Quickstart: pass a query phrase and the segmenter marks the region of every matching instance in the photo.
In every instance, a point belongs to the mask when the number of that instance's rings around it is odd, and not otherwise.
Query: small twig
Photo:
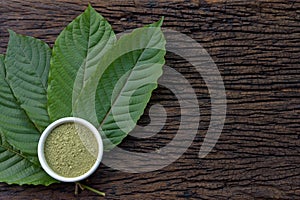
[[[79,185],[76,181],[75,186],[75,192],[74,192],[77,197],[78,194],[78,185]]]
[[[83,190],[86,189],[91,191],[99,195],[104,196],[105,196],[105,193],[90,187],[81,183],[77,182],[75,184],[75,193],[77,196],[78,192],[78,185],[82,191]],[[76,187],[77,189],[77,195],[76,192]]]
[[[77,182],[78,185],[81,190],[84,190],[85,189],[82,185],[81,183]]]

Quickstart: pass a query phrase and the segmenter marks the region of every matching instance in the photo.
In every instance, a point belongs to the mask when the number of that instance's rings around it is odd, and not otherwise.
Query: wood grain
[[[166,167],[157,171],[140,174],[132,174],[114,170],[103,165],[87,180],[87,184],[107,193],[105,199],[300,199],[300,69],[299,65],[300,51],[300,2],[295,0],[260,0],[250,1],[242,0],[222,1],[166,0],[102,1],[91,1],[91,3],[112,25],[117,33],[129,29],[139,27],[165,16],[164,27],[179,31],[198,41],[209,53],[217,65],[224,81],[228,103],[226,122],[221,137],[212,152],[203,159],[198,159],[198,153],[208,127],[211,113],[209,92],[201,76],[189,63],[173,53],[167,53],[167,64],[185,76],[197,92],[201,117],[197,136],[188,150],[177,161]],[[8,38],[7,29],[12,29],[18,33],[37,37],[52,45],[60,32],[69,22],[86,8],[87,3],[76,0],[62,0],[24,1],[16,0],[6,1],[2,0],[0,4],[0,52],[5,54]],[[163,130],[153,138],[141,140],[129,137],[120,145],[125,149],[133,151],[150,151],[163,146],[175,136],[180,118],[180,112],[177,99],[167,88],[160,87],[154,92],[150,104],[158,103],[165,105],[168,115],[167,122]],[[0,199],[95,199],[97,195],[85,190],[75,197],[73,184],[55,184],[48,187],[36,186],[10,186],[2,183],[0,189]],[[145,113],[139,124],[147,124],[149,120]]]

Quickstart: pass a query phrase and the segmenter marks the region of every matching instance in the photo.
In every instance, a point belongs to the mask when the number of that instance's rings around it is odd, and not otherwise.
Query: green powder
[[[60,175],[64,177],[76,177],[82,175],[92,168],[91,167],[95,164],[98,153],[98,145],[95,137],[91,131],[85,127],[79,124],[71,123],[66,123],[54,128],[47,138],[45,143],[44,152],[46,160],[50,168],[55,172]]]

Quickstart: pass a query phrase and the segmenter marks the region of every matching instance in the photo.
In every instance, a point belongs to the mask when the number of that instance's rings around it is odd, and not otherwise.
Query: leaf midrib
[[[100,123],[99,128],[98,126],[98,131],[101,128],[110,114],[115,103],[116,103],[124,89],[127,84],[129,79],[131,76],[133,72],[134,66],[130,71],[129,75],[127,76],[125,84],[123,85],[119,93],[113,101],[109,109],[106,113],[104,117]],[[143,50],[143,51],[139,56],[136,62],[135,63],[135,67],[136,65],[139,61],[142,56],[145,52],[145,48],[146,50],[147,48],[146,46]],[[154,34],[152,34],[147,45],[148,46],[150,42],[153,37]]]
[[[12,153],[17,155],[26,160],[34,165],[38,167],[40,167],[40,165],[38,163],[34,162],[33,162],[25,156],[22,154],[10,148],[5,145],[3,145],[3,140],[2,143],[1,142],[0,147],[4,148],[7,152],[8,151],[12,152]],[[4,135],[4,139],[5,138],[4,134],[0,132],[0,135],[1,133],[3,137]],[[10,145],[12,145],[8,143],[8,141],[5,141]]]
[[[90,12],[89,20],[88,39],[87,49],[85,53],[85,57],[83,63],[82,63],[84,71],[83,69],[82,87],[78,93],[79,94],[81,94],[83,89],[84,89],[86,82],[86,75],[88,67],[88,65],[87,63],[90,59],[90,54],[92,51],[93,47],[91,47],[91,32],[94,32],[91,30],[92,26],[92,12]],[[104,20],[104,26],[106,26],[106,21],[102,18],[101,18],[99,23],[101,23],[101,20]],[[80,99],[81,98],[77,98],[75,101],[74,105],[77,105],[78,99]],[[109,42],[111,38],[110,39],[110,35],[109,38],[106,42],[105,47]],[[102,36],[101,36],[102,38],[105,34],[106,28]],[[101,40],[102,39],[98,40],[101,41]]]
[[[91,25],[91,14],[93,13],[89,12],[89,23],[88,36],[87,49],[85,53],[85,57],[82,64],[83,66],[83,72],[82,83],[81,88],[78,94],[81,94],[81,92],[83,89],[85,85],[85,80],[84,82],[85,78],[87,69],[87,59],[91,49],[90,46],[91,37],[90,36],[92,23]],[[78,97],[74,104],[75,105],[76,105],[79,98]]]
[[[87,50],[85,56],[84,63],[83,61],[84,65],[82,84],[82,88],[84,87],[85,79],[87,67],[87,62],[89,54],[91,50],[90,46],[91,38],[91,34],[90,36],[91,30],[91,25],[92,27],[91,20],[91,16],[92,18],[91,14],[93,13],[89,12],[89,22],[88,37]]]

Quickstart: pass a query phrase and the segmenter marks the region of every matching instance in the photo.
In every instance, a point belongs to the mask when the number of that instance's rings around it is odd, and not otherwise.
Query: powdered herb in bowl
[[[38,150],[39,159],[43,168],[49,175],[58,180],[66,182],[74,182],[85,178],[94,172],[100,163],[103,152],[103,146],[101,138],[96,128],[86,121],[79,118],[70,117],[66,118],[63,118],[49,125],[40,138]]]

